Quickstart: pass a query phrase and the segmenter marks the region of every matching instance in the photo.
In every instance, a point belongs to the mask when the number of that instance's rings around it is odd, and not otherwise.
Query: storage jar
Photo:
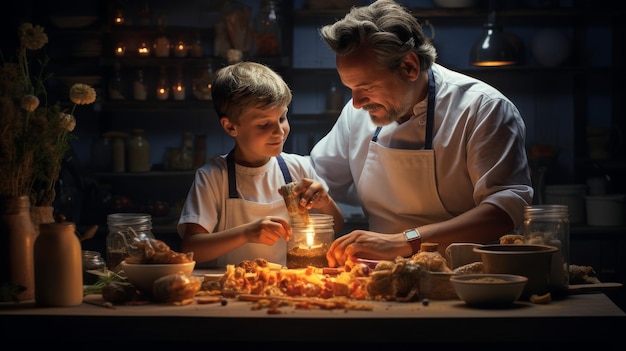
[[[309,214],[309,223],[305,223],[297,219],[292,219],[292,239],[287,244],[287,268],[306,268],[310,266],[321,268],[329,266],[325,255],[334,239],[334,219],[332,215],[320,214]]]
[[[552,261],[549,286],[551,292],[564,292],[567,288],[569,284],[569,253],[570,231],[570,223],[568,213],[568,206],[564,205],[534,205],[525,207],[523,228],[524,240],[526,244],[535,244],[552,246],[559,249],[552,255]]]

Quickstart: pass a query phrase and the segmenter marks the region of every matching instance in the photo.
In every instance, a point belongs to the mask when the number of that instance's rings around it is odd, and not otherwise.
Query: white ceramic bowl
[[[145,294],[151,295],[153,290],[153,283],[159,278],[164,276],[181,272],[187,275],[191,275],[195,266],[196,262],[194,261],[186,263],[168,264],[131,264],[124,261],[120,265],[124,271],[130,283],[138,289],[141,292]]]
[[[458,297],[469,305],[482,306],[503,306],[512,304],[519,299],[528,280],[526,277],[517,275],[503,274],[468,274],[464,275],[454,275],[449,279]]]

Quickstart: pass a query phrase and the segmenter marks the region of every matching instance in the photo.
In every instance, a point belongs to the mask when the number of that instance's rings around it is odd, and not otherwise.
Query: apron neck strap
[[[229,198],[238,198],[240,197],[237,191],[236,177],[234,155],[234,149],[232,149],[227,155],[226,159],[227,165],[228,180],[229,190]],[[281,154],[276,157],[284,179],[286,184],[291,183],[292,179],[286,163]]]

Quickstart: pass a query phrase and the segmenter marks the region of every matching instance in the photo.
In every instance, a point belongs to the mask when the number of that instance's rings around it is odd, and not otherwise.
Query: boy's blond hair
[[[237,123],[241,114],[247,109],[252,108],[266,109],[287,106],[291,103],[292,94],[288,86],[281,76],[265,65],[253,62],[242,62],[224,67],[217,72],[215,80],[212,86],[212,94],[213,104],[219,118],[227,116],[233,123]]]

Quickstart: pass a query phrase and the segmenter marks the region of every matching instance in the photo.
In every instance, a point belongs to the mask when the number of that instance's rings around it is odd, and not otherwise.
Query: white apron
[[[245,200],[240,198],[236,189],[236,182],[235,165],[232,150],[227,157],[229,189],[229,197],[226,201],[225,216],[225,220],[220,222],[217,228],[217,232],[243,224],[251,222],[261,217],[271,215],[289,218],[288,212],[283,199],[269,203],[259,203]],[[217,266],[224,267],[228,264],[237,264],[244,260],[253,260],[257,258],[263,258],[270,262],[278,263],[286,267],[287,242],[282,238],[272,246],[254,243],[247,243],[223,255],[216,260]],[[286,183],[291,183],[291,177],[283,158],[279,155],[277,158]]]
[[[378,127],[370,143],[367,158],[359,181],[357,185],[357,191],[367,217],[370,230],[383,233],[395,233],[426,224],[443,221],[453,217],[445,208],[440,199],[437,188],[434,150],[432,148],[432,132],[434,121],[435,91],[435,79],[429,68],[429,86],[427,110],[426,133],[424,150],[393,149],[377,144],[377,137],[382,127]]]

